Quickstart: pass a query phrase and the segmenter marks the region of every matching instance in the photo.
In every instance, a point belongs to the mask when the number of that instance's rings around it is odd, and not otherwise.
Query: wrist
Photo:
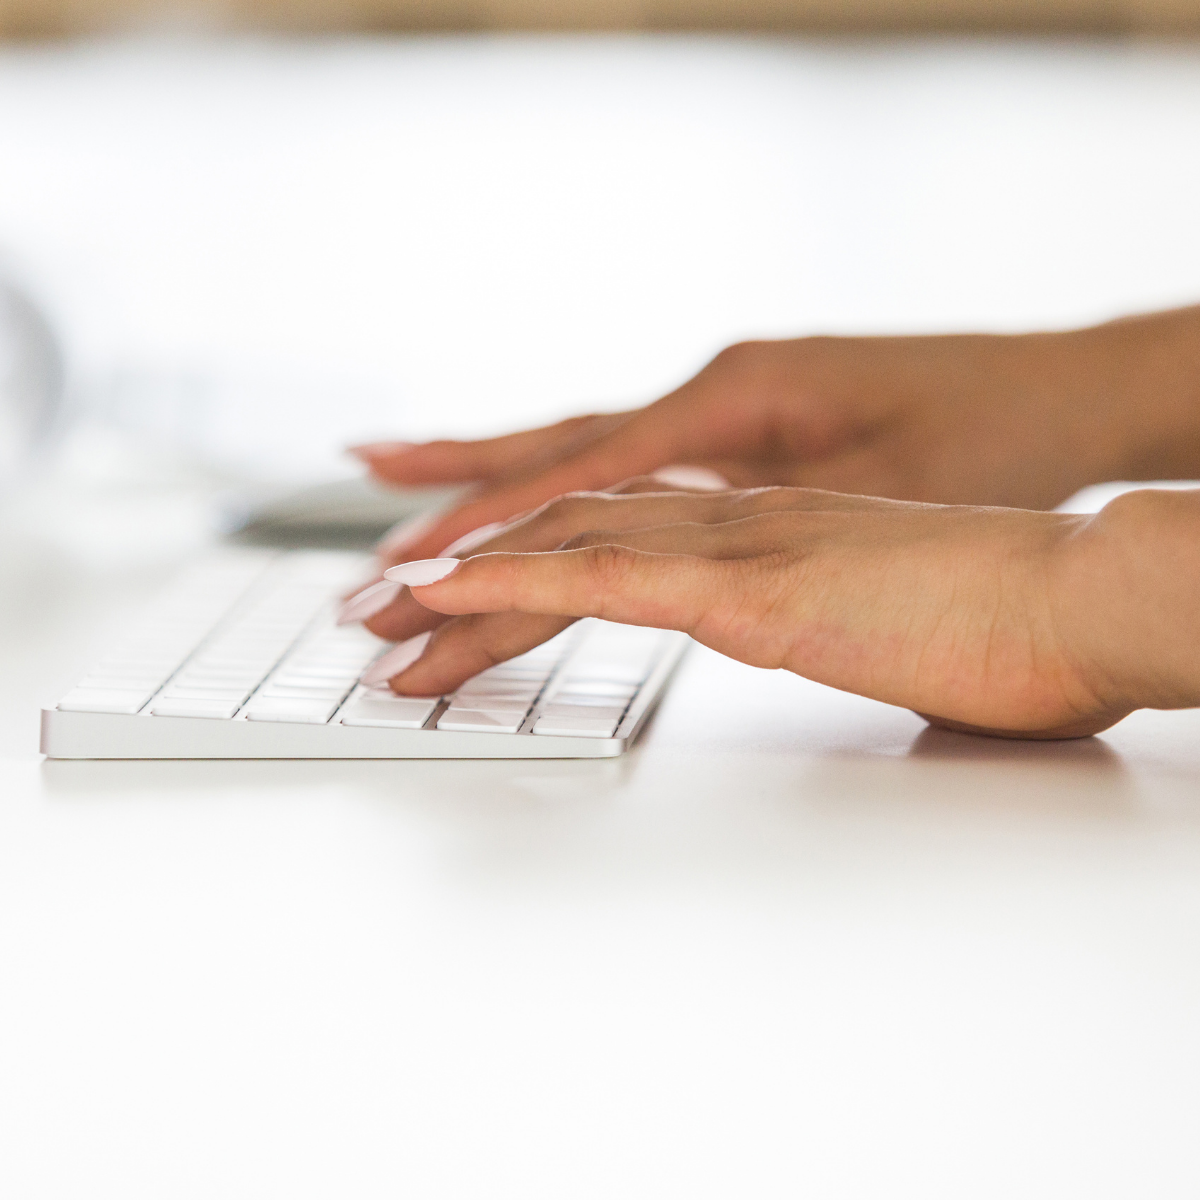
[[[1120,320],[1062,335],[1067,347],[1067,364],[1085,390],[1075,393],[1087,426],[1080,431],[1080,444],[1091,441],[1096,452],[1097,481],[1124,479],[1135,481],[1200,477],[1200,306]]]
[[[1158,491],[1150,489],[1122,495],[1080,525],[1077,534],[1065,539],[1057,554],[1054,567],[1056,620],[1082,681],[1105,709],[1122,714],[1143,707],[1166,709],[1200,706],[1200,640],[1195,633],[1200,621],[1200,491]]]

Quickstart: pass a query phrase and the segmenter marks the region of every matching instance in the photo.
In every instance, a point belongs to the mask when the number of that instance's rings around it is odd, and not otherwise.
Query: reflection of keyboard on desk
[[[589,620],[578,623],[551,641],[468,680],[453,696],[413,700],[357,684],[360,673],[389,646],[358,626],[334,626],[337,596],[360,579],[367,564],[361,556],[318,552],[263,553],[239,551],[184,573],[55,708],[43,711],[41,750],[51,758],[432,758],[605,757],[621,753],[634,738],[662,693],[688,642],[685,635]]]

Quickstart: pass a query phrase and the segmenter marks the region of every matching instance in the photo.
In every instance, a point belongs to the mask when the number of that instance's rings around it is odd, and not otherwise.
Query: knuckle
[[[564,494],[548,502],[541,511],[540,518],[551,529],[566,531],[578,529],[582,523],[587,522],[598,504],[604,500],[604,495],[593,492],[579,491]]]
[[[713,360],[712,366],[737,372],[753,367],[761,362],[770,343],[759,340],[746,340],[729,345],[720,351]]]
[[[610,541],[591,542],[586,548],[587,570],[597,595],[601,596],[613,590],[632,570],[638,553],[627,547],[615,544]],[[602,538],[606,535],[602,531],[590,536]]]
[[[609,542],[613,536],[612,531],[601,529],[591,529],[574,533],[563,541],[557,549],[562,550],[576,550],[591,549]]]

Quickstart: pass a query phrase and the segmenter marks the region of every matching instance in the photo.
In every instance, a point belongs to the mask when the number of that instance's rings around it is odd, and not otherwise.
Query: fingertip
[[[378,460],[402,455],[416,448],[418,444],[404,441],[386,441],[348,446],[344,449],[346,453],[370,465],[374,465]]]
[[[703,492],[731,490],[732,484],[724,476],[709,468],[688,464],[673,464],[655,470],[650,477],[655,480],[672,487]]]
[[[397,584],[407,585],[411,588],[427,586],[439,582],[453,573],[462,565],[463,560],[456,558],[437,557],[428,559],[414,560],[388,569],[385,573],[385,580]]]
[[[361,674],[360,681],[364,687],[381,687],[387,685],[388,681],[404,672],[423,654],[431,636],[429,631],[409,639],[395,646],[378,659]]]

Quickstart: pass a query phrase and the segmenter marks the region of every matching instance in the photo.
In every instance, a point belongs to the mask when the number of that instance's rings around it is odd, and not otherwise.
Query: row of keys
[[[529,732],[542,735],[612,737],[653,666],[663,645],[660,632],[587,621],[518,657],[478,674],[449,697],[405,698],[359,685],[360,675],[387,645],[358,626],[335,627],[329,597],[353,568],[344,556],[305,553],[286,556],[265,572],[261,555],[198,570],[178,581],[133,634],[115,647],[58,706],[64,710],[228,720],[240,715],[249,721],[325,724],[336,716],[342,725],[405,729],[423,728],[443,705],[435,727],[442,731],[517,733],[532,719]]]
[[[61,710],[135,714],[189,655],[262,573],[266,560],[257,554],[186,570],[157,600],[150,612],[143,615],[137,626],[108,651],[58,705]]]
[[[662,648],[662,635],[655,631],[632,630],[596,624],[548,688],[547,684],[564,650],[569,650],[568,634],[478,675],[463,685],[452,697],[435,725],[439,731],[518,733],[535,707],[539,710],[530,732],[542,736],[612,737],[644,681],[650,673]],[[424,727],[442,699],[399,697],[385,691],[363,688],[352,697],[339,716],[343,725],[416,729]]]
[[[317,613],[327,606],[331,590],[352,579],[346,556],[304,552],[281,559],[255,554],[209,563],[185,573],[155,603],[133,632],[118,643],[58,705],[61,710],[133,714],[141,711],[153,697],[149,712],[163,716],[232,717]],[[368,662],[381,643],[372,639]],[[341,692],[343,697],[353,684],[352,679]]]

